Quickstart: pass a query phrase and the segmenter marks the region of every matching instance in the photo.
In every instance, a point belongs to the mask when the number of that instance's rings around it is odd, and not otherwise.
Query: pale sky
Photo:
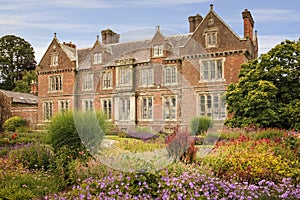
[[[259,46],[259,54],[266,53],[277,44],[286,39],[293,40],[297,40],[300,36],[300,0],[265,0],[163,0],[153,0],[149,1],[133,0],[122,1],[120,0],[50,0],[46,1],[40,0],[0,0],[0,37],[7,35],[14,35],[23,38],[33,46],[38,63],[53,38],[55,32],[60,42],[68,42],[72,41],[79,48],[91,47],[96,40],[97,35],[101,35],[101,30],[109,28],[121,35],[121,41],[135,40],[152,38],[156,26],[160,26],[163,33],[166,35],[185,33],[189,32],[188,16],[199,14],[205,17],[209,10],[209,5],[214,4],[214,10],[233,30],[238,36],[243,37],[243,21],[240,13],[246,8],[250,11],[255,21],[254,28],[258,32]]]

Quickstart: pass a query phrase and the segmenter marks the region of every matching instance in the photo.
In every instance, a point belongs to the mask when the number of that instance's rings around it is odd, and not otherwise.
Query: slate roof
[[[16,92],[4,90],[0,90],[4,95],[8,97],[12,97],[13,99],[13,103],[17,103],[30,104],[36,104],[37,106],[38,102],[38,97],[32,94]]]
[[[147,39],[145,40],[134,41],[130,42],[116,43],[105,45],[101,44],[105,46],[105,51],[109,53],[110,55],[106,60],[104,67],[113,66],[115,65],[115,61],[120,59],[127,58],[134,58],[136,63],[142,63],[150,61],[150,57],[151,39]],[[174,54],[165,59],[171,59],[178,58],[179,52],[179,48],[183,46],[187,41],[191,37],[192,33],[187,33],[189,34],[184,34],[165,37],[171,46],[170,51]],[[86,48],[84,49],[78,49],[77,51],[78,63],[79,69],[83,70],[84,69],[90,69],[92,61],[92,57],[91,52],[92,48]]]

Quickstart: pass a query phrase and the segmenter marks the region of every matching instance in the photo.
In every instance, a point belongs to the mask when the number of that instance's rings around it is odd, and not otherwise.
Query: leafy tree
[[[37,80],[37,75],[35,70],[28,71],[26,70],[22,72],[22,79],[15,82],[15,88],[12,90],[16,92],[30,93],[31,89],[31,86],[32,82],[36,82]]]
[[[27,70],[31,70],[35,69],[36,62],[35,59],[33,47],[29,43],[23,39],[19,37],[12,35],[7,35],[0,38],[0,72],[2,82],[0,84],[0,89],[12,90],[15,86],[15,81],[22,80],[22,71]]]
[[[231,118],[225,121],[226,125],[238,127],[243,127],[251,125],[255,125],[259,127],[264,127],[293,128],[300,129],[300,122],[299,118],[300,114],[300,68],[299,64],[300,58],[300,39],[297,41],[291,41],[287,40],[277,45],[267,53],[262,55],[257,59],[244,64],[239,74],[239,82],[236,84],[230,84],[226,95],[227,99],[228,111],[232,114]]]

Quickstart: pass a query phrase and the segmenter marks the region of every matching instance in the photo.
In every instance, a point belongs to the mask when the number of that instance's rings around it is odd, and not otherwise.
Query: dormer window
[[[102,63],[102,53],[98,52],[96,53],[94,53],[93,58],[93,64],[98,64]]]
[[[53,53],[51,56],[51,66],[56,67],[54,66],[58,66],[58,53]]]
[[[154,45],[153,48],[153,57],[158,57],[163,56],[163,45],[161,44],[156,44],[158,45]]]
[[[216,47],[217,43],[217,32],[209,32],[205,34],[206,43],[206,47]]]

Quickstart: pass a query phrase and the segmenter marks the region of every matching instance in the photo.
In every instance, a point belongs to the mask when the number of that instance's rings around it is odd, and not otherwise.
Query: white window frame
[[[69,111],[70,107],[70,101],[68,100],[59,100],[58,102],[59,108],[59,112],[65,112]]]
[[[85,73],[83,76],[83,90],[93,90],[94,84],[94,74],[92,73]]]
[[[104,98],[102,99],[101,100],[101,104],[103,112],[107,115],[108,119],[111,120],[112,118],[112,106],[113,108],[112,103],[112,99],[110,98]]]
[[[49,76],[48,81],[49,86],[48,89],[49,92],[61,92],[63,87],[62,83],[63,85],[62,75],[52,75],[54,76]]]
[[[156,44],[154,45],[153,46],[153,51],[152,53],[153,57],[160,57],[164,56],[164,45],[162,44]]]
[[[149,121],[153,120],[153,97],[149,97],[150,96],[146,97],[142,97],[140,102],[141,108],[141,120],[144,121]]]
[[[154,84],[154,69],[152,68],[143,68],[145,69],[141,69],[140,74],[141,85],[144,86],[150,86]]]
[[[223,81],[224,79],[224,59],[222,58],[220,59],[208,59],[200,60],[200,81]]]
[[[177,120],[177,107],[178,103],[177,100],[177,96],[171,95],[173,96],[164,96],[163,99],[163,119],[166,121],[172,121]],[[174,101],[175,99],[175,103]]]
[[[44,121],[50,121],[52,119],[53,115],[53,101],[43,101],[43,117]]]
[[[94,100],[92,99],[83,99],[82,102],[82,110],[85,111],[92,111],[94,108]]]
[[[126,86],[131,85],[132,79],[131,81],[132,77],[132,69],[129,67],[120,67],[119,70],[119,82],[118,82],[120,86]]]
[[[177,84],[177,66],[165,66],[164,69],[164,74],[163,72],[164,79],[163,77],[164,83],[164,85],[172,85]]]
[[[105,89],[111,89],[112,87],[112,72],[110,71],[105,71],[107,72],[103,72],[102,77],[102,88]]]
[[[226,105],[225,101],[222,100],[222,95],[223,97],[224,93],[201,93],[199,94],[198,95],[198,116],[209,117],[215,120],[221,120],[226,118]]]
[[[93,55],[93,64],[101,64],[102,62],[102,53],[100,52],[95,52]]]
[[[59,53],[55,52],[51,54],[51,64],[50,62],[51,67],[57,67],[58,65],[58,54]]]
[[[120,98],[119,105],[119,117],[120,121],[129,121],[130,119],[130,99],[129,97],[127,98]]]
[[[205,42],[207,43],[205,43],[207,48],[216,47],[217,45],[217,32],[215,31],[213,32],[209,32],[205,33]]]

